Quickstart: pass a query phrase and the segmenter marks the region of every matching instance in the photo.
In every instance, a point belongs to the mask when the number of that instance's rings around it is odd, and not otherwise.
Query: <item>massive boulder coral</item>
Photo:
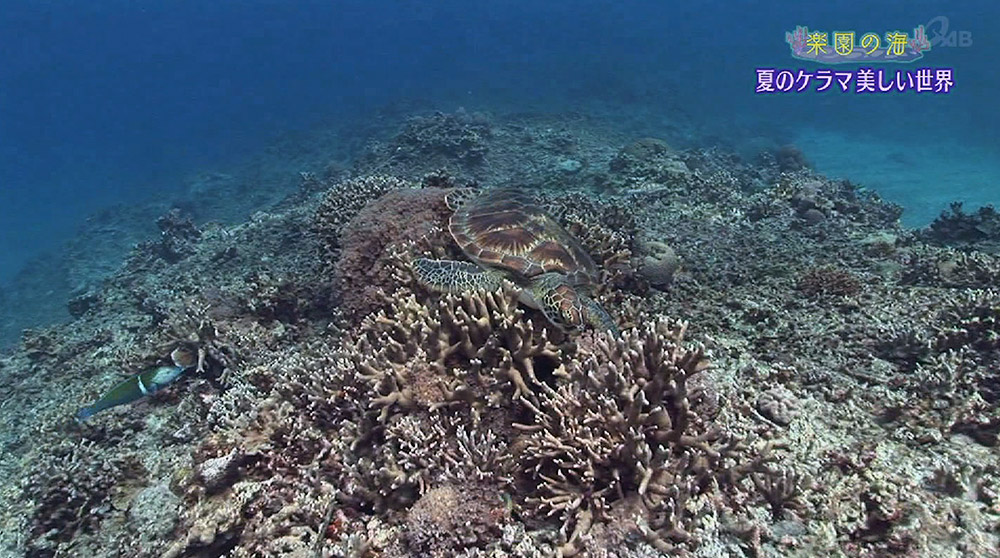
[[[366,204],[391,191],[401,189],[414,187],[410,182],[390,176],[374,174],[347,180],[334,184],[328,189],[316,211],[313,224],[313,231],[319,240],[320,248],[319,258],[331,266],[339,259],[342,248],[342,235],[344,228]]]
[[[654,241],[644,241],[640,246],[642,257],[639,267],[640,274],[652,285],[661,288],[670,285],[681,265],[680,259],[672,247],[664,242]]]
[[[384,304],[391,294],[404,282],[402,265],[404,257],[412,258],[416,240],[420,240],[422,246],[448,246],[450,238],[447,232],[447,218],[449,211],[445,201],[446,190],[434,188],[418,189],[406,188],[392,191],[367,204],[349,222],[340,233],[341,254],[335,265],[336,283],[342,310],[352,317],[367,315]]]

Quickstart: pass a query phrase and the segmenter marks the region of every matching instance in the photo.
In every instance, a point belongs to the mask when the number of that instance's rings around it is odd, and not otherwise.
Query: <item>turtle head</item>
[[[538,277],[530,286],[532,297],[537,305],[551,322],[564,331],[575,330],[590,326],[603,331],[610,330],[617,336],[618,329],[610,315],[595,301],[578,290],[566,280],[565,276],[555,273],[547,273]]]

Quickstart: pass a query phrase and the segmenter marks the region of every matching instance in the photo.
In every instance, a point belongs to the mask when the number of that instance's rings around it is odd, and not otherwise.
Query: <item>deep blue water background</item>
[[[977,145],[996,156],[1000,121],[995,100],[1000,81],[995,61],[1000,3],[829,1],[767,3],[562,0],[504,2],[368,0],[204,2],[198,1],[5,1],[0,13],[0,283],[9,279],[26,260],[61,243],[87,215],[108,204],[171,197],[191,173],[221,167],[266,144],[276,133],[364,117],[385,104],[420,99],[444,110],[551,111],[583,110],[605,117],[639,118],[655,128],[657,120],[680,112],[716,131],[716,138],[738,142],[755,134],[788,139],[802,126],[891,140],[902,139]],[[796,67],[783,36],[798,24],[823,30],[906,31],[939,15],[948,16],[952,28],[971,31],[975,43],[969,48],[936,48],[927,55],[927,65],[955,67],[957,88],[946,96],[889,95],[870,97],[806,94],[764,98],[753,94],[755,66]],[[950,184],[925,183],[914,187],[948,189]]]

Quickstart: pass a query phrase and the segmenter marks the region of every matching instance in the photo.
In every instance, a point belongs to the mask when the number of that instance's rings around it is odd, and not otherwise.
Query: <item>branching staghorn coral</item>
[[[601,267],[601,276],[597,283],[599,287],[609,287],[615,291],[624,289],[642,293],[649,287],[638,273],[636,262],[632,262],[636,244],[637,226],[635,215],[619,204],[608,200],[586,196],[561,195],[553,198],[540,200],[569,232],[580,241],[587,251]]]
[[[514,292],[499,292],[444,296],[425,307],[413,295],[397,296],[388,308],[366,318],[353,336],[345,341],[340,356],[346,368],[341,388],[359,408],[349,473],[351,480],[344,488],[344,499],[353,506],[384,511],[407,507],[433,487],[448,483],[484,482],[499,488],[510,483],[506,435],[512,398],[533,397],[528,385],[536,383],[540,369],[549,374],[561,360],[561,349],[549,338],[547,329],[536,329],[518,306]]]
[[[631,532],[640,531],[648,542],[663,551],[694,543],[698,517],[688,500],[705,497],[722,486],[731,488],[750,472],[760,470],[764,458],[708,423],[718,410],[709,384],[697,376],[709,365],[702,348],[684,346],[686,324],[661,321],[625,333],[619,339],[588,331],[571,343],[560,333],[536,328],[519,307],[513,291],[443,296],[426,307],[414,295],[400,296],[390,308],[367,318],[343,354],[354,368],[353,381],[361,392],[368,385],[366,425],[353,447],[358,461],[350,469],[355,480],[346,495],[354,503],[384,511],[408,507],[436,487],[483,483],[492,487],[506,487],[529,517],[560,519],[563,556],[585,551],[591,526],[627,516]],[[619,512],[619,508],[637,509],[639,521]]]
[[[437,303],[426,307],[412,295],[400,298],[388,311],[382,311],[366,320],[354,349],[349,351],[360,375],[373,384],[380,395],[375,403],[383,407],[382,420],[387,417],[391,406],[436,408],[457,401],[471,402],[475,411],[488,402],[495,402],[505,379],[513,387],[515,398],[532,394],[528,381],[536,381],[536,367],[542,366],[556,370],[562,359],[562,349],[552,341],[557,332],[536,328],[517,305],[516,293],[507,291],[443,296]]]
[[[686,325],[662,321],[623,333],[621,339],[593,338],[567,367],[569,380],[554,387],[539,382],[539,403],[523,402],[530,410],[531,421],[513,425],[522,434],[514,443],[521,479],[525,486],[538,485],[525,496],[525,504],[541,516],[556,516],[563,521],[564,556],[580,551],[575,541],[584,535],[592,522],[606,519],[612,507],[638,498],[642,512],[641,529],[649,542],[664,552],[691,539],[690,529],[697,519],[685,506],[686,499],[707,490],[715,483],[730,482],[745,472],[728,462],[745,448],[707,424],[692,407],[689,380],[709,366],[703,349],[683,346]]]

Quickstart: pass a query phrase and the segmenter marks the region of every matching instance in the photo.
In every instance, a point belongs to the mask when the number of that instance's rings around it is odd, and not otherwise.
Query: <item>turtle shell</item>
[[[472,260],[481,265],[511,272],[516,280],[518,276],[527,279],[549,272],[563,273],[572,285],[591,285],[598,277],[596,264],[579,242],[550,216],[537,206],[524,192],[514,189],[493,189],[471,197],[467,191],[456,191],[449,198],[449,205],[455,208],[449,222],[449,230],[459,246]]]

